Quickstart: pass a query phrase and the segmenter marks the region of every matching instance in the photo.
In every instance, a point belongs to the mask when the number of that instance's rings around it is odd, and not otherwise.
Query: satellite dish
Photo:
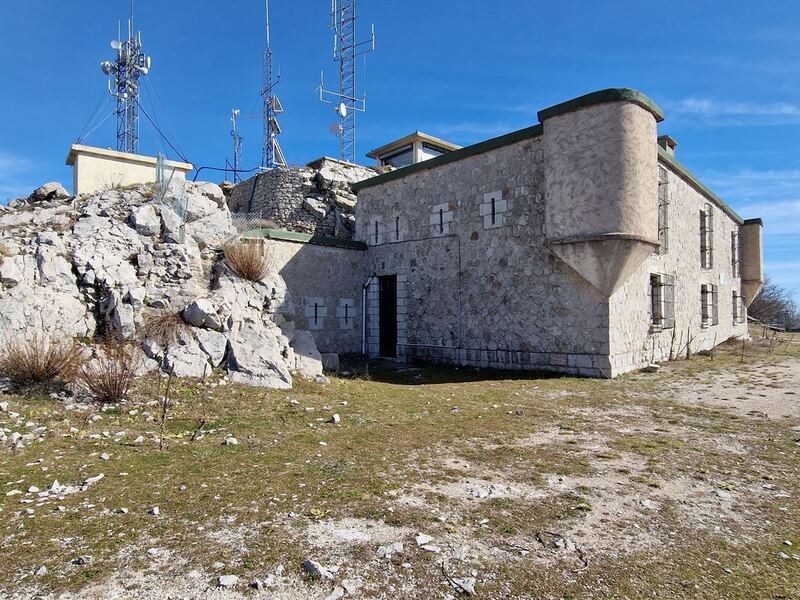
[[[150,56],[146,56],[145,59],[145,65],[144,65],[148,71],[151,67],[152,62],[152,58]]]
[[[100,63],[101,69],[105,75],[109,75],[113,74],[116,70],[115,65],[109,61],[104,61]]]
[[[238,117],[240,114],[240,109],[234,109],[232,112],[234,117]]]
[[[149,68],[145,67],[139,67],[139,71],[144,75],[147,75],[149,72]]]
[[[329,132],[333,135],[338,136],[342,133],[342,128],[340,124],[338,123],[332,123],[329,127]]]
[[[111,48],[115,50],[120,50],[122,46],[121,41],[117,40],[114,40],[110,42],[110,44]]]
[[[341,118],[343,118],[347,116],[347,107],[344,103],[340,103],[338,107],[337,106],[336,111]]]

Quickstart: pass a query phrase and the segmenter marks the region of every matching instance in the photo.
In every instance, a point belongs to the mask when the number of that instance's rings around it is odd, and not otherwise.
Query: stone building
[[[656,124],[664,119],[661,111],[647,96],[630,89],[604,89],[540,111],[536,125],[357,182],[356,238],[366,243],[363,272],[366,284],[365,351],[370,355],[512,369],[544,369],[590,376],[611,377],[684,352],[706,350],[728,339],[747,335],[746,307],[762,286],[761,220],[744,220],[676,160],[674,139],[657,136]]]

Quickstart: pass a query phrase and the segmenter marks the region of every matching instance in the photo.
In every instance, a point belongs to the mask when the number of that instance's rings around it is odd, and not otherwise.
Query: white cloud
[[[4,151],[0,151],[0,203],[4,203],[9,199],[25,196],[29,194],[35,186],[32,182],[31,172],[34,167],[34,163],[25,157],[15,155]]]
[[[670,109],[677,112],[699,114],[708,116],[731,115],[778,115],[800,117],[800,105],[788,103],[766,103],[721,101],[705,98],[686,98],[674,103],[668,103]]]

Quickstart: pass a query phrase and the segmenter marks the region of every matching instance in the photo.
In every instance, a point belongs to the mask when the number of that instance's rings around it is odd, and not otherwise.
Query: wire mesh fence
[[[257,211],[255,212],[235,212],[231,214],[232,222],[234,226],[241,235],[249,231],[262,228],[263,226],[263,211]]]

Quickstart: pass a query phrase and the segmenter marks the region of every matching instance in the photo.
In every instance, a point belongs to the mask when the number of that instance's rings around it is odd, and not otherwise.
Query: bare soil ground
[[[775,346],[729,347],[709,356],[672,363],[653,374],[635,373],[610,381],[434,368],[412,369],[334,378],[329,385],[303,384],[288,392],[255,390],[213,381],[180,383],[166,428],[167,450],[158,450],[157,380],[143,378],[129,403],[108,409],[52,398],[41,390],[1,395],[0,429],[38,433],[22,450],[0,449],[0,596],[12,598],[257,598],[292,599],[468,597],[489,598],[800,598],[800,346],[790,342]],[[300,565],[308,558],[328,569],[322,578],[308,575]],[[219,576],[236,575],[233,587],[219,587]],[[222,445],[231,434],[239,444]],[[335,412],[342,422],[327,422]]]

